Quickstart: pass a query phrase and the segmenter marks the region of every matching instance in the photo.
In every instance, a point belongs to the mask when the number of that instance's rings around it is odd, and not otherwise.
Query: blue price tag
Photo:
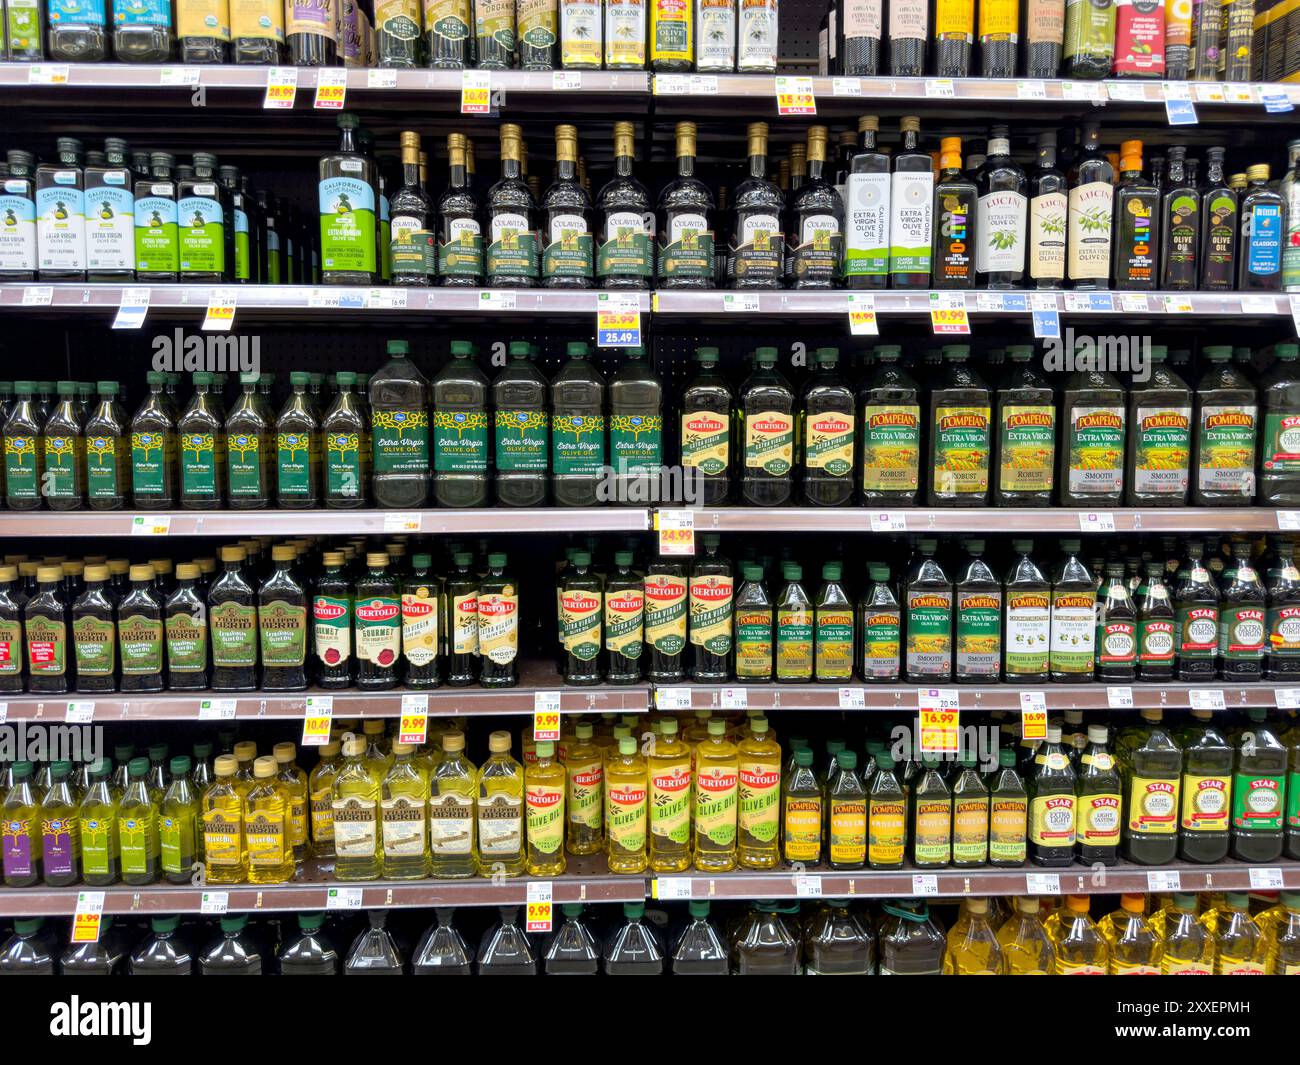
[[[1028,310],[1027,298],[1024,294],[1012,293],[1006,293],[1002,295],[1002,308],[1004,312],[1018,312],[1022,313]]]
[[[1293,111],[1293,106],[1286,91],[1282,89],[1263,89],[1261,93],[1261,101],[1265,104],[1266,113],[1283,113]]]
[[[342,292],[339,297],[339,307],[349,309],[366,309],[366,294],[363,292],[352,293],[348,292]]]
[[[1034,338],[1040,339],[1061,338],[1059,312],[1055,310],[1036,310],[1032,312]]]
[[[1191,100],[1168,99],[1165,101],[1168,122],[1170,126],[1197,124],[1198,120],[1194,104]]]

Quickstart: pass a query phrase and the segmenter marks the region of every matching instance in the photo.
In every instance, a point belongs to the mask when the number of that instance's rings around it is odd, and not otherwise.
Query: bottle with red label
[[[1267,593],[1267,641],[1265,649],[1265,675],[1269,678],[1285,679],[1300,676],[1300,573],[1294,561],[1294,544],[1278,537],[1273,546],[1275,562]]]
[[[1195,721],[1179,737],[1184,750],[1184,765],[1180,787],[1181,792],[1178,855],[1183,860],[1205,863],[1220,862],[1227,856],[1230,836],[1230,815],[1234,757],[1233,748],[1213,722],[1213,711],[1193,709],[1190,714]]]
[[[1137,674],[1139,681],[1167,681],[1173,678],[1175,655],[1175,612],[1165,580],[1165,566],[1163,562],[1146,563],[1146,576],[1137,592],[1137,647],[1138,651]]]
[[[0,692],[21,692],[23,688],[23,668],[22,603],[25,598],[17,587],[18,571],[15,565],[0,566]]]
[[[1117,562],[1106,564],[1106,583],[1098,596],[1096,646],[1096,675],[1099,680],[1110,682],[1133,681],[1136,675],[1137,651],[1137,614],[1124,577],[1124,563]]]
[[[1252,544],[1241,540],[1232,544],[1233,568],[1224,570],[1219,622],[1219,651],[1221,672],[1224,680],[1242,682],[1257,681],[1262,677],[1266,632],[1266,591],[1252,563]]]
[[[397,580],[389,570],[389,556],[382,551],[366,554],[367,571],[358,579],[355,589],[355,628],[358,665],[357,687],[364,690],[385,690],[397,685],[401,645],[400,600]]]
[[[441,596],[441,580],[432,570],[432,556],[426,553],[417,553],[412,558],[413,573],[403,583],[401,601],[402,656],[405,665],[404,686],[418,690],[437,688],[441,684],[440,639],[439,627]]]
[[[1088,743],[1079,760],[1076,788],[1077,808],[1077,835],[1075,852],[1079,859],[1088,864],[1114,865],[1118,862],[1122,820],[1121,777],[1114,756],[1108,748],[1108,728],[1103,725],[1088,726]]]
[[[352,643],[353,615],[352,587],[346,572],[344,552],[328,551],[322,555],[323,573],[315,580],[312,604],[313,626],[313,651],[316,662],[316,685],[326,690],[350,687],[355,663]]]
[[[1219,615],[1219,590],[1209,569],[1203,561],[1204,545],[1200,540],[1192,540],[1187,545],[1187,560],[1179,573],[1175,596],[1175,623],[1174,632],[1177,666],[1175,671],[1179,681],[1209,680],[1215,676]]]
[[[1116,0],[1116,32],[1114,62],[1114,74],[1120,78],[1163,78],[1165,69],[1165,0]]]
[[[1126,790],[1125,821],[1123,835],[1123,855],[1130,861],[1148,865],[1164,864],[1174,860],[1178,846],[1179,797],[1183,760],[1182,749],[1164,725],[1162,711],[1158,708],[1139,711],[1143,724],[1128,753],[1124,771]]]
[[[1284,841],[1284,818],[1288,751],[1267,723],[1267,711],[1259,706],[1247,710],[1248,723],[1237,739],[1232,791],[1231,857],[1256,863],[1274,861],[1281,857]]]

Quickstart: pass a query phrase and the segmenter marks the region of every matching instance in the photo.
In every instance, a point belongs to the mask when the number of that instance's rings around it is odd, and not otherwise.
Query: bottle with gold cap
[[[278,765],[275,757],[262,757],[255,760],[253,771],[255,781],[245,797],[245,828],[248,856],[248,881],[257,884],[285,883],[293,876],[295,865],[289,841],[288,824],[289,796],[284,785],[278,778]]]
[[[657,208],[659,221],[658,285],[665,288],[713,288],[715,284],[715,238],[713,226],[714,199],[709,187],[695,176],[697,126],[692,122],[678,122],[675,128],[677,169],[675,177],[665,185],[659,195]]]
[[[262,665],[262,689],[268,691],[299,691],[306,688],[307,594],[293,571],[296,561],[296,550],[290,545],[278,545],[272,548],[273,571],[259,588],[258,622],[260,654]]]
[[[565,847],[565,811],[566,771],[556,758],[555,744],[551,741],[537,741],[537,761],[525,768],[524,782],[527,852],[527,872],[532,876],[552,876],[562,874],[566,868]]]
[[[366,759],[367,743],[365,737],[354,737],[343,742],[344,761],[333,781],[331,799],[335,854],[335,876],[337,880],[353,881],[374,880],[383,873],[383,853],[379,819],[382,782],[382,764]]]
[[[842,281],[841,264],[843,256],[845,211],[842,199],[825,175],[828,131],[825,126],[815,125],[808,130],[806,163],[807,175],[792,199],[789,226],[789,241],[792,251],[792,284],[794,288],[821,289],[839,287]]]
[[[273,756],[277,764],[277,778],[284,787],[288,797],[287,819],[286,824],[290,850],[296,865],[310,856],[308,778],[306,773],[296,765],[296,746],[291,741],[274,744]]]
[[[1286,208],[1284,198],[1269,186],[1270,168],[1268,164],[1257,164],[1247,168],[1248,185],[1240,200],[1240,228],[1237,288],[1242,291],[1280,291],[1282,278],[1281,265],[1281,251],[1286,231]]]
[[[341,742],[333,738],[318,750],[319,760],[309,775],[307,783],[310,823],[310,852],[319,858],[332,858],[334,854],[333,816],[332,797],[333,782],[341,767]]]
[[[253,769],[257,754],[257,744],[252,741],[242,741],[234,744],[232,753],[236,759],[235,785],[240,792],[242,796],[246,796],[254,781]]]
[[[608,866],[611,872],[633,874],[643,872],[647,866],[648,798],[648,773],[646,759],[639,753],[637,739],[630,737],[619,738],[617,754],[611,757],[605,766],[608,809]]]
[[[23,688],[23,672],[25,657],[23,651],[22,609],[17,598],[19,577],[17,564],[7,564],[0,566],[0,692],[21,692]],[[109,603],[105,589],[104,602]],[[107,579],[107,567],[103,568]]]
[[[614,124],[614,175],[600,190],[596,205],[600,213],[600,245],[597,254],[596,273],[602,288],[649,289],[654,270],[654,215],[648,191],[634,175],[634,123],[620,120]]]
[[[522,162],[523,153],[521,128],[515,123],[503,123],[500,128],[500,155],[501,177],[488,192],[486,207],[488,244],[485,267],[486,283],[493,287],[533,287],[539,283],[539,251],[537,243],[537,205],[528,183],[523,177]]]
[[[465,755],[465,737],[462,731],[450,731],[441,736],[442,754],[432,769],[428,807],[428,815],[431,861],[431,875],[436,878],[461,879],[473,876],[476,871],[477,853],[475,844],[476,830],[475,804],[477,770]]]
[[[76,691],[83,693],[110,692],[117,690],[116,670],[117,662],[117,635],[115,603],[108,590],[109,573],[106,565],[93,565],[85,567],[86,588],[71,606],[72,641],[77,673]],[[16,658],[21,672],[21,654]]]
[[[489,877],[494,875],[517,876],[525,870],[524,829],[524,769],[511,755],[511,740],[509,732],[499,731],[489,735],[489,757],[477,771],[477,789],[478,871],[480,875]]]
[[[177,587],[164,604],[163,616],[167,688],[181,692],[205,690],[209,687],[209,649],[208,614],[204,595],[197,589],[201,569],[196,563],[181,563],[176,567]],[[87,567],[87,572],[100,568],[107,574],[107,567]]]
[[[997,930],[997,942],[1002,952],[1006,975],[1052,975],[1055,971],[1055,950],[1042,921],[1040,899],[1028,896],[1017,896],[1014,901],[1014,912]]]
[[[214,763],[215,779],[201,797],[201,809],[206,884],[232,884],[245,882],[248,872],[244,828],[244,797],[236,782],[237,758],[232,754],[219,756]]]
[[[1085,895],[1068,895],[1060,911],[1052,914],[1047,921],[1047,930],[1056,951],[1056,975],[1104,975],[1108,972],[1109,952],[1107,943],[1089,914],[1090,898]]]
[[[70,614],[63,590],[63,572],[61,566],[42,564],[36,569],[36,590],[23,607],[27,667],[29,675],[28,690],[34,693],[54,694],[68,692],[74,664],[69,629]]]
[[[784,238],[782,224],[784,197],[778,186],[768,179],[768,124],[756,121],[747,127],[748,176],[737,186],[733,211],[734,231],[730,261],[732,287],[744,289],[776,289],[781,287],[784,273]]]
[[[934,190],[933,273],[933,288],[940,289],[974,288],[976,279],[976,230],[975,223],[978,195],[976,187],[962,169],[961,140],[956,136],[941,139],[939,178]]]
[[[1114,215],[1116,220],[1111,269],[1115,288],[1127,290],[1153,290],[1159,288],[1159,240],[1160,190],[1143,176],[1142,142],[1138,139],[1122,142],[1118,178],[1114,193]]]
[[[1140,893],[1125,893],[1121,897],[1120,909],[1102,918],[1098,927],[1108,946],[1108,974],[1113,975],[1160,975],[1164,947],[1161,937],[1155,933],[1145,915],[1146,897]]]
[[[212,584],[208,598],[208,617],[212,650],[212,690],[220,692],[251,691],[257,689],[258,655],[256,592],[245,575],[246,549],[241,546],[227,546],[219,549],[223,571]]]
[[[929,153],[918,150],[920,119],[915,116],[904,116],[900,121],[903,142],[892,156],[893,170],[891,177],[890,208],[889,270],[892,288],[928,288],[931,284],[934,187],[933,164]]]
[[[447,139],[449,165],[448,186],[438,203],[437,272],[442,284],[448,286],[479,286],[483,284],[484,264],[483,239],[478,219],[479,207],[467,170],[467,139],[463,133],[451,133]]]
[[[121,687],[124,692],[157,692],[163,690],[163,665],[164,649],[162,607],[154,592],[155,573],[152,565],[136,565],[130,566],[131,589],[118,605],[118,621],[117,628],[122,671]]]
[[[577,174],[578,146],[576,126],[561,124],[555,130],[557,160],[555,179],[546,191],[542,204],[543,220],[542,285],[549,288],[590,288],[593,284],[592,203]]]
[[[963,900],[959,916],[947,933],[943,965],[943,975],[1004,975],[1007,971],[1001,945],[990,923],[989,899],[972,897]]]

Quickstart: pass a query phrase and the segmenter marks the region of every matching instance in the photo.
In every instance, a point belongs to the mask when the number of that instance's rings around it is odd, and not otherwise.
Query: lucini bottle
[[[982,230],[977,231],[976,221],[977,205],[981,202],[977,188],[962,170],[961,138],[951,137],[942,139],[938,182],[934,188],[933,267],[933,286],[940,289],[975,288],[977,240],[983,240]]]
[[[1061,731],[1059,727],[1049,725],[1046,738],[1034,757],[1034,773],[1029,782],[1029,858],[1039,866],[1066,866],[1072,863],[1076,834],[1076,775],[1068,757],[1061,745]]]
[[[1068,203],[1066,177],[1057,165],[1057,135],[1053,130],[1039,135],[1037,142],[1037,165],[1029,175],[1028,232],[1028,273],[1036,289],[1061,289],[1065,277]],[[1063,0],[1031,0],[1030,10],[1049,10],[1057,3],[1063,4]],[[1035,32],[1031,14],[1030,35]],[[1030,44],[1031,66],[1034,45]]]
[[[1099,124],[1090,120],[1084,124],[1081,145],[1069,174],[1069,236],[1067,252],[1067,274],[1075,289],[1108,289],[1111,270],[1112,218],[1114,203],[1114,167],[1101,149]],[[1071,0],[1070,10],[1083,9],[1113,12],[1110,0],[1103,0],[1103,6],[1099,8],[1089,0]]]
[[[1025,173],[1011,158],[1009,129],[1005,126],[993,126],[990,132],[986,162],[979,172],[978,187],[979,195],[974,237],[977,271],[990,289],[1022,288],[1026,262],[1025,239],[1027,234],[1028,188]]]
[[[930,482],[927,495],[930,506],[978,506],[987,502],[990,476],[991,434],[991,399],[989,387],[967,363],[970,353],[970,345],[946,345],[943,350],[946,372],[940,384],[932,390],[930,400]]]

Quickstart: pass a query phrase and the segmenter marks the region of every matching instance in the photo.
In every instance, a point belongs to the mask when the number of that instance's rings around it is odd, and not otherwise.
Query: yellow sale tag
[[[460,110],[462,114],[479,115],[488,115],[491,110],[491,72],[464,70],[462,77],[462,86]]]
[[[552,901],[533,901],[527,903],[527,932],[549,932],[552,927]]]
[[[924,709],[919,710],[920,716],[920,749],[922,754],[937,753],[957,753],[959,733],[958,724],[959,714],[957,710]]]
[[[655,513],[655,525],[659,535],[659,549],[661,555],[691,555],[695,554],[694,537],[694,515],[691,510],[660,510]]]
[[[542,710],[535,712],[533,734],[534,741],[558,741],[560,737],[560,713],[556,711]]]
[[[932,331],[936,335],[969,335],[971,331],[967,313],[964,306],[959,308],[947,307],[931,306]]]
[[[427,714],[421,713],[402,714],[400,722],[399,742],[414,745],[420,745],[425,742],[427,731]]]
[[[101,912],[83,912],[79,911],[74,914],[72,937],[72,943],[97,943],[100,936]]]
[[[298,72],[296,67],[273,67],[268,70],[268,76],[263,105],[263,109],[293,109],[296,98]]]
[[[344,106],[347,89],[347,70],[343,68],[335,68],[323,67],[318,70],[316,91],[313,107],[317,109],[341,110]]]
[[[1028,740],[1045,740],[1047,733],[1047,714],[1045,709],[1022,709],[1022,738]]]
[[[804,76],[777,76],[775,81],[778,109],[778,114],[782,116],[813,116],[817,114],[812,78]]]
[[[851,335],[869,335],[874,336],[879,334],[875,310],[869,309],[850,308],[849,315],[850,331]]]

